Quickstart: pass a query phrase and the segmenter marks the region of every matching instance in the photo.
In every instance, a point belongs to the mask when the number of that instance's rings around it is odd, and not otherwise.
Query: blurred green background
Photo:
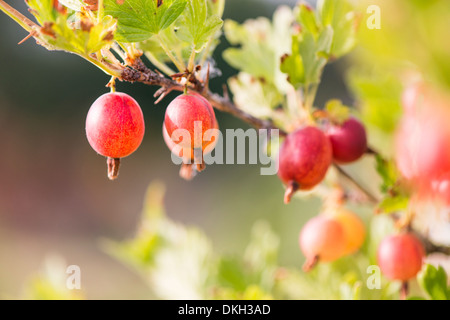
[[[138,277],[121,264],[104,253],[99,247],[99,239],[107,238],[119,241],[133,235],[139,218],[147,187],[152,180],[159,179],[167,185],[165,205],[169,217],[185,224],[198,226],[211,238],[215,249],[222,253],[239,256],[249,240],[251,227],[257,220],[267,220],[281,238],[280,265],[300,267],[304,261],[297,242],[299,230],[307,219],[319,212],[320,200],[311,199],[293,202],[287,207],[282,202],[284,190],[277,176],[260,176],[258,165],[213,165],[189,183],[178,177],[178,167],[172,164],[169,151],[162,140],[161,129],[166,104],[176,95],[171,95],[155,107],[152,96],[156,88],[138,84],[118,83],[118,90],[132,95],[140,104],[144,112],[146,124],[146,135],[139,150],[122,162],[120,178],[112,183],[107,179],[105,159],[94,152],[86,140],[84,128],[86,114],[93,101],[107,90],[108,77],[92,65],[73,55],[60,52],[48,52],[30,39],[18,47],[17,43],[27,34],[3,13],[0,17],[0,138],[0,297],[14,298],[21,297],[28,282],[41,268],[44,258],[50,253],[58,253],[66,259],[66,263],[80,265],[82,273],[82,288],[91,299],[136,299],[149,297],[147,288]],[[281,4],[294,5],[296,1],[268,0],[227,0],[224,18],[242,22],[246,19],[261,16],[271,17],[276,7]],[[341,98],[347,105],[352,102],[344,83],[345,60],[327,67],[316,102],[319,107],[329,98]],[[214,56],[223,75],[210,81],[211,90],[221,93],[222,83],[236,71],[227,66],[221,57],[221,53],[228,45],[224,39]],[[216,112],[221,129],[249,126],[228,115]],[[22,12],[26,11],[24,3],[19,0],[16,6]]]

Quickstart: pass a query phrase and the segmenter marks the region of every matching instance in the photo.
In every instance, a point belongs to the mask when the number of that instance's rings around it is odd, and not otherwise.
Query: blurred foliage
[[[445,271],[441,266],[437,267],[427,264],[418,275],[418,280],[421,286],[431,300],[450,300],[450,286],[448,286],[447,275]]]
[[[67,14],[60,14],[54,7],[54,0],[48,0],[38,1],[36,0],[26,1],[37,21],[43,26],[39,34],[42,44],[50,50],[63,50],[86,56],[112,44],[113,40],[113,35],[116,29],[116,21],[108,16],[95,24],[83,25],[77,27],[73,25],[76,20],[79,22],[83,20],[75,15],[72,10]]]
[[[371,145],[375,147],[380,153],[388,157],[392,156],[394,146],[392,137],[402,112],[400,99],[403,88],[416,78],[420,77],[436,86],[450,89],[450,46],[446,40],[450,35],[450,2],[446,0],[420,1],[398,0],[400,1],[376,0],[374,1],[358,1],[358,11],[364,13],[357,36],[358,42],[358,48],[352,58],[352,67],[348,78],[350,87],[356,98],[366,125],[369,131],[368,137]],[[370,4],[380,7],[380,29],[372,29],[365,25],[372,13],[365,13]]]
[[[266,222],[256,222],[252,230],[250,241],[242,256],[224,256],[218,255],[205,235],[198,229],[181,225],[173,221],[166,216],[163,209],[164,187],[160,182],[154,182],[149,188],[138,230],[134,238],[123,242],[103,241],[101,246],[111,255],[129,267],[144,279],[154,297],[161,299],[390,299],[398,297],[399,283],[385,281],[379,289],[369,289],[366,284],[371,274],[367,268],[376,263],[375,253],[377,245],[382,238],[393,231],[393,223],[388,217],[381,215],[372,218],[366,242],[360,252],[328,264],[320,264],[308,274],[296,268],[280,266],[278,262],[279,239]]]
[[[293,14],[290,8],[281,5],[274,14],[272,21],[262,17],[239,24],[231,20],[227,20],[224,25],[225,36],[230,44],[238,47],[227,48],[223,53],[223,57],[228,64],[241,71],[236,77],[230,78],[228,82],[236,103],[245,111],[255,116],[267,118],[276,116],[274,109],[284,103],[284,94],[290,89],[285,76],[280,70],[280,57],[290,49],[290,30],[293,19]]]
[[[64,259],[58,255],[50,255],[45,259],[43,269],[40,274],[34,276],[27,287],[24,295],[24,299],[41,300],[80,300],[85,298],[82,290],[69,290],[66,285],[68,275],[66,272],[66,265]]]
[[[386,195],[379,205],[378,209],[388,213],[402,211],[407,207],[409,198],[398,186],[398,174],[392,161],[393,135],[402,112],[400,98],[404,86],[418,74],[440,87],[450,88],[450,45],[447,40],[450,30],[450,1],[389,0],[359,1],[355,9],[349,1],[319,0],[315,11],[304,3],[293,9],[283,6],[274,13],[272,20],[261,18],[248,20],[242,24],[229,20],[224,23],[225,37],[232,46],[224,51],[223,58],[240,73],[228,81],[235,101],[245,111],[259,117],[271,118],[285,127],[299,119],[299,100],[310,110],[326,64],[346,55],[358,44],[357,50],[349,57],[352,67],[348,75],[348,82],[369,132],[370,144],[382,154],[376,158],[376,169],[382,179],[381,190]],[[119,242],[102,240],[103,249],[143,278],[154,298],[164,299],[397,299],[400,284],[381,278],[381,289],[369,289],[367,282],[371,275],[366,268],[376,264],[376,246],[384,236],[394,232],[393,222],[387,215],[376,215],[366,224],[369,231],[365,243],[359,252],[329,264],[319,264],[311,273],[305,273],[296,268],[280,266],[278,261],[279,239],[266,222],[257,222],[251,232],[251,240],[242,256],[219,255],[214,249],[212,243],[201,230],[174,222],[166,216],[163,205],[164,185],[155,182],[149,188],[141,220],[134,238]],[[202,0],[166,0],[159,6],[152,0],[138,1],[145,9],[144,14],[113,0],[105,0],[105,13],[118,20],[105,16],[90,28],[75,25],[83,20],[76,12],[81,8],[76,0],[63,2],[70,7],[68,16],[57,14],[51,0],[40,1],[30,0],[29,5],[44,31],[40,36],[47,47],[70,51],[85,56],[111,46],[113,32],[122,47],[128,42],[136,42],[152,63],[166,73],[171,73],[169,62],[181,63],[193,59],[202,65],[210,56],[219,41],[224,1]],[[61,267],[49,267],[31,282],[25,297],[36,299],[74,299],[83,297],[65,288],[65,272]],[[412,292],[413,298],[450,299],[450,294],[444,269],[425,265],[416,282],[424,292]],[[370,29],[365,24],[370,14],[363,15],[369,4],[381,7],[381,29]],[[330,100],[326,109],[341,121],[350,111],[337,100]]]

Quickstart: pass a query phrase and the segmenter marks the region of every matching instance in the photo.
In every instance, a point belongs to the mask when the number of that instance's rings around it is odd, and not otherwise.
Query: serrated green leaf
[[[44,26],[45,32],[41,31],[39,37],[43,45],[50,50],[63,50],[75,53],[83,56],[87,56],[104,48],[109,46],[113,41],[114,35],[116,28],[116,22],[111,16],[105,16],[101,22],[82,21],[78,20],[76,25],[85,22],[86,26],[78,28],[69,23],[69,19],[74,19],[67,14],[58,13],[53,7],[53,0],[30,0],[27,3],[39,23]]]
[[[319,0],[317,4],[317,14],[320,22],[323,28],[328,26],[332,28],[333,32],[333,39],[330,53],[334,58],[338,58],[346,54],[352,50],[356,43],[356,17],[353,11],[353,9],[349,2],[345,0]]]
[[[228,64],[242,72],[248,73],[252,77],[273,85],[279,93],[286,93],[292,88],[287,81],[285,76],[280,69],[281,61],[280,57],[284,54],[291,51],[291,29],[294,18],[292,10],[286,6],[280,6],[275,12],[273,16],[272,22],[266,18],[250,19],[241,24],[228,20],[224,23],[224,29],[226,38],[232,45],[239,46],[238,48],[229,48],[224,51],[223,56],[225,60]],[[253,99],[258,100],[256,96]]]
[[[317,37],[319,33],[319,29],[317,24],[315,12],[313,8],[306,4],[303,3],[299,5],[298,10],[297,18],[302,28],[306,29],[306,30],[314,35],[314,37]]]
[[[252,28],[250,28],[250,21],[246,24],[242,25],[230,20],[225,21],[224,31],[227,38],[232,44],[240,44],[241,48],[229,48],[224,51],[223,56],[226,62],[236,69],[250,74],[257,78],[263,78],[267,81],[272,81],[274,77],[274,72],[275,56],[272,48],[266,42],[264,37],[271,33],[271,26],[269,20],[264,18],[252,23]]]
[[[329,28],[325,28],[321,33],[316,43],[316,41],[312,33],[307,32],[303,34],[293,36],[292,41],[292,53],[282,59],[280,70],[288,75],[288,80],[294,87],[307,86],[311,84],[319,83],[323,69],[327,62],[327,56],[331,44],[332,36],[332,30]]]
[[[30,8],[34,10],[33,14],[41,26],[46,22],[56,22],[57,18],[58,18],[58,14],[57,10],[54,9],[53,5],[53,1],[49,0],[38,1],[36,0],[28,0],[27,4]]]
[[[239,105],[242,110],[251,114],[256,117],[265,118],[269,118],[272,114],[273,109],[282,103],[283,97],[272,83],[259,79],[255,78],[249,74],[241,72],[237,77],[230,78],[228,82],[231,90],[233,93],[235,102]]]
[[[293,36],[293,40],[296,44],[292,46],[292,52],[290,55],[286,55],[281,58],[280,70],[288,75],[287,80],[295,86],[305,82],[305,72],[303,64],[303,59],[299,52],[299,46],[297,45],[297,37]]]
[[[426,264],[418,275],[417,279],[419,283],[422,288],[432,300],[450,300],[449,288],[447,288],[447,275],[444,269],[440,265],[437,269],[434,265]]]
[[[197,52],[200,52],[209,41],[217,32],[221,27],[223,23],[222,19],[217,14],[209,14],[208,9],[207,0],[188,0],[186,9],[183,15],[177,23],[178,29],[177,35],[183,40],[192,44],[193,49]]]
[[[188,0],[165,0],[158,3],[158,0],[125,0],[121,2],[114,0],[104,0],[105,14],[113,17],[118,20],[117,33],[117,41],[129,43],[143,41],[148,39],[153,35],[158,33],[172,25],[183,12],[186,6]]]

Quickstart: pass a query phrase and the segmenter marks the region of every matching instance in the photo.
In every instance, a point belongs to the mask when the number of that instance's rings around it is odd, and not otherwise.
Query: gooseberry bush
[[[159,87],[155,94],[155,104],[177,93],[166,109],[161,135],[170,151],[181,160],[180,177],[189,180],[206,167],[203,157],[213,152],[217,144],[217,135],[207,133],[219,129],[216,111],[229,113],[257,129],[268,129],[269,136],[278,130],[281,146],[268,142],[266,146],[277,163],[280,186],[285,188],[284,203],[288,203],[312,196],[322,200],[321,211],[298,229],[299,249],[305,258],[304,269],[277,265],[279,240],[267,223],[255,223],[249,245],[242,259],[217,255],[205,235],[198,230],[177,224],[165,216],[162,206],[163,186],[155,182],[150,187],[140,228],[134,239],[120,243],[104,241],[103,249],[135,270],[147,281],[155,297],[166,299],[271,299],[384,299],[407,298],[450,299],[445,272],[431,257],[437,253],[445,256],[450,253],[449,239],[432,235],[440,232],[436,225],[449,224],[448,207],[450,203],[450,130],[446,122],[450,113],[450,51],[438,45],[443,24],[424,29],[433,21],[448,21],[450,5],[444,0],[427,3],[416,1],[369,1],[319,0],[315,7],[303,1],[294,7],[280,6],[271,18],[250,19],[243,23],[222,19],[226,0],[26,0],[34,21],[1,0],[0,9],[27,31],[28,36],[47,49],[72,53],[95,65],[109,77],[105,82],[110,91],[95,99],[88,112],[85,127],[88,142],[96,153],[106,157],[108,179],[118,178],[120,159],[132,155],[143,141],[145,126],[141,107],[130,95],[116,91],[118,82],[130,82]],[[346,64],[346,83],[354,98],[350,104],[333,97],[323,105],[317,105],[316,98],[326,66],[338,60]],[[218,73],[213,53],[220,42],[225,40],[231,45],[223,53],[224,60],[239,72],[225,82],[223,94],[210,91],[209,80]],[[411,27],[411,12],[420,13],[424,18]],[[409,50],[408,41],[416,43],[422,49]],[[391,17],[391,12],[406,12],[402,17]],[[379,27],[380,12],[384,13],[383,28]]]

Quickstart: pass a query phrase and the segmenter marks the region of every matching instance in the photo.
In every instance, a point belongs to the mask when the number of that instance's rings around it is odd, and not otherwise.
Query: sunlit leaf
[[[162,1],[154,0],[126,0],[122,1],[110,0],[104,0],[105,14],[113,17],[118,20],[117,33],[116,40],[127,43],[143,41],[149,39],[152,35],[157,34],[161,31],[169,27],[183,12],[186,6],[188,0],[166,0]]]
[[[39,36],[44,46],[51,50],[63,50],[86,56],[108,46],[113,42],[116,29],[116,21],[109,16],[105,16],[102,21],[93,23],[85,18],[79,19],[75,25],[70,25],[68,14],[62,14],[56,11],[53,7],[53,0],[45,0],[41,1],[33,0],[26,2],[31,9],[37,20],[43,26]]]
[[[442,266],[436,267],[430,264],[426,264],[418,275],[418,282],[422,288],[432,300],[450,300],[450,287],[447,286],[447,275],[445,271]]]
[[[219,16],[215,14],[209,14],[208,9],[207,0],[188,0],[186,9],[184,13],[177,24],[178,28],[177,35],[181,39],[191,44],[195,51],[200,52],[208,42],[222,26],[223,22]]]

